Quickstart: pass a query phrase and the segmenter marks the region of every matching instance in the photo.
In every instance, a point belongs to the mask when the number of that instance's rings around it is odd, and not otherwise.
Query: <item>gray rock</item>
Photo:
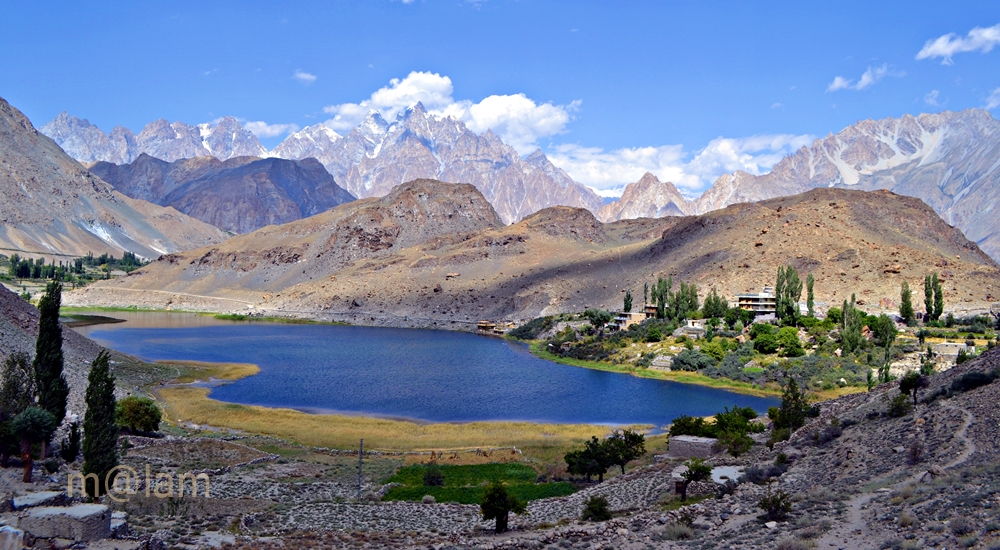
[[[69,507],[38,507],[29,509],[25,515],[20,518],[19,528],[29,533],[35,538],[64,538],[80,541],[91,541],[106,538],[111,534],[111,511],[107,506],[94,504],[82,504]]]
[[[9,526],[0,527],[0,550],[22,550],[25,546],[25,539],[24,532]]]
[[[41,492],[28,493],[24,495],[13,498],[13,509],[18,510],[43,506],[61,506],[65,504],[66,498],[66,493],[59,491],[45,491]]]

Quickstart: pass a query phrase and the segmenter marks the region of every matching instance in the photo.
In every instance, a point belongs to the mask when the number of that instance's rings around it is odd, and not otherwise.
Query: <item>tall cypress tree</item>
[[[901,292],[900,315],[908,326],[913,326],[915,318],[915,314],[912,303],[912,293],[906,280],[901,283]]]
[[[931,276],[926,274],[924,282],[924,300],[926,316],[924,321],[928,321],[932,320],[934,308],[933,307],[933,288]]]
[[[118,463],[118,428],[115,422],[114,378],[110,372],[109,363],[109,354],[103,350],[92,363],[85,397],[87,408],[84,419],[83,461],[83,475],[95,473],[99,481],[96,487],[90,482],[85,483],[87,494],[95,498],[106,492],[105,484],[107,475]]]
[[[933,319],[938,320],[943,312],[944,302],[942,285],[936,272],[932,276],[932,281],[934,297],[934,306]]]
[[[812,273],[808,274],[806,279],[807,293],[807,308],[809,317],[814,317],[814,277]]]
[[[59,317],[62,285],[58,282],[54,280],[47,285],[45,293],[39,302],[39,331],[36,343],[36,352],[33,364],[39,407],[53,415],[57,423],[61,423],[65,416],[69,388],[63,373],[64,359],[62,349],[63,338]],[[47,444],[46,440],[43,444],[43,451]]]

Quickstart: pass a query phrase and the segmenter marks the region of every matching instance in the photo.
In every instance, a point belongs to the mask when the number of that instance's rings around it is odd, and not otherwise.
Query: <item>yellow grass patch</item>
[[[163,404],[168,422],[189,422],[285,438],[306,445],[336,448],[356,447],[359,439],[364,438],[366,447],[384,450],[425,450],[489,448],[503,446],[559,449],[578,444],[592,436],[602,437],[609,433],[609,428],[604,426],[577,424],[542,424],[527,422],[484,422],[428,424],[351,415],[315,415],[284,408],[271,408],[225,403],[208,398],[209,389],[200,387],[168,386],[155,389],[156,396]],[[184,383],[212,379],[233,380],[260,372],[255,364],[218,364],[188,361],[167,363],[179,368],[180,373],[175,382]]]

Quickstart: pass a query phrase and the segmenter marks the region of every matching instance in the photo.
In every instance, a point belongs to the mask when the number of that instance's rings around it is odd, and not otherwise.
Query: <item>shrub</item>
[[[814,546],[802,540],[791,538],[787,538],[782,540],[775,546],[776,550],[811,550]]]
[[[898,522],[899,526],[905,528],[911,527],[916,523],[917,519],[914,515],[908,512],[903,512],[899,517]]]
[[[662,335],[660,329],[656,327],[651,327],[653,328],[648,329],[646,333],[646,342],[658,342],[662,340]]]
[[[59,469],[60,463],[57,458],[52,457],[47,459],[42,463],[46,471],[50,474],[54,474]]]
[[[426,486],[444,486],[444,477],[439,465],[432,463],[427,466],[423,476],[423,484]]]
[[[764,511],[762,518],[766,521],[783,521],[791,511],[791,500],[789,495],[782,490],[772,492],[769,490],[767,495],[761,498],[757,506]]]
[[[684,350],[675,357],[672,363],[672,370],[696,371],[715,366],[716,362],[712,357],[699,351],[689,350]]]
[[[548,316],[533,319],[527,323],[515,329],[511,330],[508,334],[512,337],[517,339],[530,340],[538,339],[541,334],[550,328],[555,321],[554,317]]]
[[[611,519],[612,515],[609,509],[609,504],[606,498],[602,496],[592,496],[586,501],[581,519],[585,521],[605,521]]]
[[[992,383],[997,377],[997,372],[993,371],[988,373],[978,372],[970,372],[963,375],[952,382],[951,391],[957,393],[968,391]]]
[[[421,502],[424,504],[433,504],[437,501],[433,495],[426,495],[422,497]]]
[[[924,453],[924,444],[920,441],[914,441],[907,449],[906,453],[909,464],[914,465],[922,461]]]
[[[133,431],[153,432],[157,430],[161,421],[161,412],[152,399],[135,396],[129,396],[117,402],[115,408],[115,420],[118,425]]]
[[[59,452],[64,461],[68,463],[74,462],[79,454],[80,450],[81,434],[79,423],[76,422],[70,425],[68,436],[64,438]]]
[[[753,483],[759,485],[763,483],[768,479],[764,469],[756,466],[750,466],[745,469],[743,474],[738,479],[738,483]]]
[[[891,400],[887,413],[891,417],[896,417],[896,418],[905,416],[911,412],[913,406],[907,395],[901,393]]]
[[[968,519],[963,516],[959,516],[949,521],[949,528],[954,535],[959,536],[968,534],[973,532],[975,529],[972,523]]]
[[[691,527],[678,523],[671,523],[666,525],[665,525],[659,537],[664,540],[685,540],[693,538],[694,532]]]
[[[761,354],[771,354],[776,352],[779,347],[779,343],[776,337],[772,334],[769,333],[759,334],[759,336],[753,340],[754,344],[754,349]]]

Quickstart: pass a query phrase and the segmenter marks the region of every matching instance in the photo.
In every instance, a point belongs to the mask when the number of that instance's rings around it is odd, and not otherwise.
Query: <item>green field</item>
[[[568,495],[576,491],[575,486],[566,482],[536,483],[537,472],[528,465],[514,463],[504,464],[460,465],[441,465],[440,469],[444,479],[444,486],[423,486],[423,476],[428,467],[424,465],[413,465],[402,468],[394,475],[388,479],[386,483],[400,483],[404,486],[392,487],[383,500],[419,501],[426,495],[434,496],[437,502],[454,502],[466,504],[478,504],[486,485],[494,481],[500,481],[506,483],[510,492],[525,501]]]

